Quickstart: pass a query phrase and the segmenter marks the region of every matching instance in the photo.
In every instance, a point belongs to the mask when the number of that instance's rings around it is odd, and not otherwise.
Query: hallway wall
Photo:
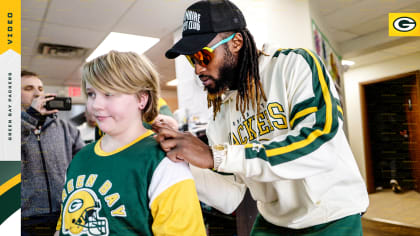
[[[363,134],[361,106],[359,83],[363,82],[372,81],[386,77],[413,71],[420,69],[419,60],[420,62],[420,53],[414,53],[394,59],[383,61],[379,63],[352,69],[344,74],[344,78],[345,98],[346,102],[345,106],[346,110],[345,117],[349,128],[348,136],[351,147],[363,177],[366,179],[365,155],[364,148]]]

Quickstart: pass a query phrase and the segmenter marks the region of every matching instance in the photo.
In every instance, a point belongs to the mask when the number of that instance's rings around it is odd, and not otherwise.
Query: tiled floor
[[[379,192],[375,193],[369,195],[370,203],[369,207],[367,211],[364,215],[365,218],[377,221],[395,223],[402,225],[413,227],[418,227],[420,231],[420,193],[414,191],[410,191],[403,193],[397,194],[390,190],[386,189]]]

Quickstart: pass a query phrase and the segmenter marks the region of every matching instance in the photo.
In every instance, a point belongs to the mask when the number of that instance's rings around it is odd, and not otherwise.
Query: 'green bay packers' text
[[[287,129],[288,127],[287,119],[282,105],[277,102],[272,102],[262,107],[266,108],[256,115],[252,115],[246,114],[245,120],[242,117],[238,120],[233,122],[232,124],[234,128],[232,132],[229,133],[229,140],[233,141],[233,145],[245,144],[257,138],[275,131],[276,130],[280,130]]]
[[[116,204],[120,198],[120,193],[109,193],[112,187],[112,181],[107,180],[100,185],[95,185],[100,187],[97,190],[103,198],[109,208],[111,208],[111,215],[115,217],[127,217],[125,206]],[[75,189],[88,188],[93,189],[95,183],[98,176],[97,174],[90,174],[88,178],[84,175],[79,175],[76,180],[75,185],[73,179],[68,180],[66,185],[62,192],[62,201],[64,202],[67,196],[71,195],[71,194]]]

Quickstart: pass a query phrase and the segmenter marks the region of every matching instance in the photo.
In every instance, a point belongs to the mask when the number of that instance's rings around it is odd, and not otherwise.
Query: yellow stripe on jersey
[[[339,112],[340,112],[342,116],[344,115],[343,112],[342,108],[340,107],[342,106],[337,105],[337,108]]]
[[[95,144],[94,150],[97,155],[100,156],[109,156],[117,153],[122,151],[127,148],[143,139],[155,133],[152,132],[154,131],[148,130],[143,134],[141,135],[133,141],[128,144],[123,146],[123,147],[118,148],[115,150],[111,152],[106,152],[101,148],[102,138],[106,136],[102,136],[99,141]]]
[[[9,190],[21,182],[21,173],[18,174],[7,181],[0,186],[0,196],[2,195]]]
[[[62,206],[61,209],[59,217],[56,228],[56,231],[60,231],[61,229],[61,227],[62,223],[61,225],[62,213]]]
[[[332,102],[331,97],[326,79],[323,74],[321,64],[312,52],[308,49],[304,49],[313,59],[315,63],[317,70],[319,81],[326,106],[326,119],[325,124],[323,130],[315,130],[308,135],[306,139],[293,143],[287,146],[276,148],[270,150],[266,150],[267,157],[275,156],[280,155],[294,151],[298,149],[304,148],[306,146],[310,144],[319,137],[325,134],[328,134],[331,130],[333,120],[332,113]]]
[[[317,107],[310,107],[308,108],[307,108],[297,113],[294,118],[290,121],[290,127],[293,127],[295,120],[305,116],[311,113],[317,112],[318,111]]]
[[[180,235],[187,236],[195,236],[206,235],[202,214],[197,195],[194,181],[191,179],[187,179],[173,185],[161,193],[151,204],[151,211],[153,218],[152,231],[154,235],[172,235],[176,236]]]

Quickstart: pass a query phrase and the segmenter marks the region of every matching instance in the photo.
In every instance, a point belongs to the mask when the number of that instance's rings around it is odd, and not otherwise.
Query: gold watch
[[[226,158],[227,154],[227,145],[223,144],[216,144],[218,145],[214,145],[210,148],[212,149],[214,165],[214,169],[217,170],[221,164],[224,159]]]

